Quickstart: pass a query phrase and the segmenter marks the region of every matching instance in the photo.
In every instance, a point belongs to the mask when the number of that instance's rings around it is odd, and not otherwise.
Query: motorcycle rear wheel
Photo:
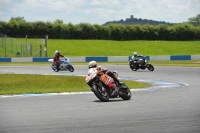
[[[129,88],[123,83],[120,88],[120,95],[119,96],[124,100],[130,100],[131,96],[131,92]]]
[[[53,63],[52,68],[52,70],[56,72],[60,71],[59,70],[58,71],[56,67]]]
[[[109,95],[106,89],[104,90],[106,91],[102,91],[102,87],[101,89],[100,86],[94,85],[92,88],[92,90],[97,98],[103,102],[108,102],[109,100]]]
[[[130,64],[130,67],[133,71],[137,71],[137,67],[136,64]]]

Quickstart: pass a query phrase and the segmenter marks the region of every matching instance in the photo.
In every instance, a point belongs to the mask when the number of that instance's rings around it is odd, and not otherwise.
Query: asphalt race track
[[[110,102],[100,102],[92,93],[86,94],[54,95],[22,96],[0,97],[0,133],[200,133],[200,68],[172,67],[165,67],[155,66],[155,71],[151,72],[147,70],[132,71],[127,65],[103,65],[111,70],[117,70],[120,78],[132,78],[146,80],[160,80],[180,84],[178,87],[170,87],[153,90],[139,91],[132,91],[132,98],[128,101],[124,101],[121,99],[111,99]],[[29,66],[28,67],[18,66],[0,67],[0,73],[46,74],[77,75],[87,75],[87,66],[76,65],[74,73],[66,72],[59,72],[57,73],[53,72],[49,66],[39,66],[35,67]]]

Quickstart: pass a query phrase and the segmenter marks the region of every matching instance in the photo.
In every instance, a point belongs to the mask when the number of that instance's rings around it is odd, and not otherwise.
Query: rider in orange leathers
[[[116,81],[118,85],[121,85],[120,81],[116,78],[118,77],[114,75],[118,73],[114,72],[108,71],[108,69],[101,66],[97,66],[97,62],[96,61],[92,61],[90,62],[89,63],[88,68],[89,66],[88,74],[92,72],[91,71],[97,70],[97,71],[106,73],[107,75],[111,77]],[[114,95],[114,93],[118,91],[119,88],[116,86],[117,87],[113,90],[112,90],[111,94]]]

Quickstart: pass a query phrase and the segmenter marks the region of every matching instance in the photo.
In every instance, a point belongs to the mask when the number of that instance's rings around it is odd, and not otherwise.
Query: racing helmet
[[[58,51],[57,49],[55,52],[56,55],[59,55],[60,53],[59,49]]]
[[[133,53],[134,57],[137,57],[137,52],[135,52]]]
[[[97,66],[97,62],[95,61],[90,61],[88,66],[89,70],[91,68],[96,68]]]

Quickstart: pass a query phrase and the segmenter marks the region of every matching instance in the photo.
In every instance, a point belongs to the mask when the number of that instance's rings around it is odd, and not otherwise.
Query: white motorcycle
[[[60,67],[59,65],[60,70],[57,70],[56,66],[53,61],[53,59],[49,59],[48,62],[50,62],[51,65],[49,66],[53,68],[52,69],[56,72],[61,71],[68,71],[73,72],[74,71],[74,67],[70,64],[70,61],[68,57],[67,59],[61,60],[59,61],[61,62]]]

